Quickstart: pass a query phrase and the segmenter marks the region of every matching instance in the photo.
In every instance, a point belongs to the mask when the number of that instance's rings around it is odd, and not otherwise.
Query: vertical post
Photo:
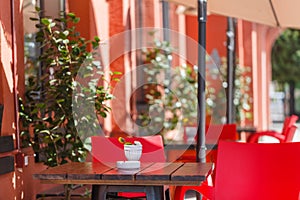
[[[170,21],[169,14],[169,2],[167,1],[162,1],[163,19],[163,37],[164,41],[170,42],[170,26],[169,19]],[[171,83],[171,74],[169,69],[168,68],[166,69],[165,70],[165,79],[170,81],[168,82]],[[169,59],[168,62],[169,68],[171,67],[171,62]]]
[[[197,159],[196,157],[197,162],[200,162],[205,163],[206,161],[206,157],[205,136],[205,128],[206,124],[205,119],[206,114],[205,95],[205,88],[206,66],[206,30],[207,8],[207,4],[206,0],[198,0],[198,96],[198,120],[197,139],[197,143],[196,147]]]
[[[227,103],[226,118],[226,122],[229,123],[233,123],[234,117],[234,108],[233,104],[234,94],[234,85],[235,65],[235,26],[234,19],[228,16],[227,21],[227,34],[226,32],[227,38],[227,88],[226,92],[227,96]]]
[[[163,37],[165,41],[170,41],[169,28],[170,28],[169,21],[170,20],[169,17],[169,2],[165,1],[162,1],[163,21]]]
[[[16,9],[17,2],[16,2],[12,0],[11,3],[11,28],[12,34],[11,32],[12,38],[12,53],[13,61],[12,65],[13,77],[13,87],[14,103],[15,111],[14,109],[15,126],[16,146],[17,149],[20,150],[20,134],[19,115],[19,109],[18,90],[18,73],[17,66],[18,68],[17,62],[18,64],[17,53],[17,45],[18,37],[16,27],[15,28],[16,22],[16,15],[18,7]]]

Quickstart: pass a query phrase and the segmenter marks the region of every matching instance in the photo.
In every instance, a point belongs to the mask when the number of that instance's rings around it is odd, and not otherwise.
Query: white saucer
[[[117,161],[116,164],[118,169],[121,170],[136,170],[140,168],[140,161]]]

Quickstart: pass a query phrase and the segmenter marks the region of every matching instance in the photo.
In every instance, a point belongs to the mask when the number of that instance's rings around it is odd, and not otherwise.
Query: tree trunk
[[[289,102],[289,113],[290,115],[295,114],[295,83],[296,82],[293,81],[289,82],[289,93],[290,97]]]

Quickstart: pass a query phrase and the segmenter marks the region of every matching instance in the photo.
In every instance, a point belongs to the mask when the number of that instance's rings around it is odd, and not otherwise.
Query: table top
[[[252,133],[256,133],[257,131],[258,130],[254,127],[248,126],[244,127],[237,127],[237,132],[239,133],[243,132]]]
[[[104,163],[82,162],[84,163],[73,162],[44,170],[39,173],[33,175],[34,178],[42,181],[42,183],[65,184],[87,184],[110,185],[200,185],[202,181],[204,181],[206,177],[209,173],[212,167],[212,163],[141,163],[140,170],[124,171],[118,170],[115,163]]]
[[[176,141],[178,142],[173,142],[165,145],[164,149],[167,150],[175,150],[173,149],[180,150],[196,150],[196,143],[189,143],[182,141]],[[217,148],[217,144],[210,144],[206,143],[205,145],[208,151],[209,150],[216,150]]]

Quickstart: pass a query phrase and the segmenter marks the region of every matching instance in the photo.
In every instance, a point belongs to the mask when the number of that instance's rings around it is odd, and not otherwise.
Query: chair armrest
[[[267,136],[272,137],[278,139],[280,143],[284,142],[285,138],[285,136],[280,133],[279,133],[275,131],[264,131],[262,132],[258,132],[253,134],[248,138],[247,142],[250,143],[258,143],[259,137],[263,136]]]
[[[214,186],[213,188],[214,177],[211,177],[214,175],[215,167],[215,165],[213,168],[208,174],[205,181],[202,182],[200,186],[176,186],[174,193],[174,200],[184,200],[184,198],[186,191],[191,190],[193,190],[202,194],[205,198],[203,198],[204,200],[209,199],[214,199]]]
[[[184,200],[184,196],[187,190],[193,190],[202,194],[205,198],[210,199],[210,200],[215,199],[214,196],[214,187],[208,185],[204,183],[199,186],[177,186],[175,190],[174,196],[174,200]]]

